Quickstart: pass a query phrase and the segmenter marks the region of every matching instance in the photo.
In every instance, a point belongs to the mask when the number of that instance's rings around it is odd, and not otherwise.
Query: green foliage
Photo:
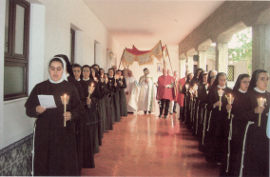
[[[238,46],[234,48],[230,48],[229,51],[229,58],[234,61],[247,60],[251,59],[252,55],[252,45],[251,34],[251,30],[248,30],[248,31],[236,34],[235,37],[239,44]]]
[[[236,34],[232,37],[231,43],[232,47],[228,49],[229,59],[230,60],[234,62],[243,61],[243,60],[248,62],[248,71],[251,72],[252,66],[252,34],[251,28],[248,28]]]

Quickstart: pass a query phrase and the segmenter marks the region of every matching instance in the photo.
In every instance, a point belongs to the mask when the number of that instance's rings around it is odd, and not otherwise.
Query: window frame
[[[9,6],[8,14],[9,18],[8,26],[8,47],[6,53],[5,51],[4,60],[4,66],[19,66],[23,67],[24,71],[23,90],[21,93],[11,94],[5,94],[4,92],[4,101],[6,101],[20,98],[28,96],[28,71],[29,49],[29,41],[30,19],[30,3],[24,0],[10,0],[6,3],[10,3]],[[23,49],[23,54],[16,54],[15,51],[15,38],[16,16],[16,5],[18,5],[24,8],[24,18]],[[7,41],[5,41],[5,45],[6,43]]]
[[[76,34],[76,30],[72,28],[70,28],[71,39],[70,43],[71,41],[71,45],[70,58],[71,64],[74,64],[75,60],[75,46]]]
[[[234,76],[235,78],[235,66],[233,65],[228,65],[228,81],[230,82],[234,82],[235,81]],[[229,78],[229,76],[230,72],[229,74],[230,68],[232,70],[232,74],[230,75],[232,75],[232,79]]]

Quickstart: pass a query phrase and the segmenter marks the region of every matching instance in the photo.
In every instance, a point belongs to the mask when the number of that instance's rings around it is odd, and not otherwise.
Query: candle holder
[[[226,95],[227,101],[229,105],[232,105],[234,101],[234,96],[233,98],[232,94],[228,94],[230,95]],[[231,110],[229,110],[228,113],[228,119],[230,119],[231,115]]]
[[[198,95],[197,90],[198,92],[198,85],[196,83],[193,87],[195,97],[199,96]]]
[[[187,93],[189,88],[189,84],[185,84],[186,92]]]
[[[219,89],[218,91],[219,101],[221,104],[222,101],[222,97],[224,93],[224,90],[223,89]],[[220,103],[219,106],[219,111],[221,111],[221,105]]]
[[[91,96],[94,91],[94,83],[90,83],[92,84],[88,86],[88,98],[90,99]]]
[[[193,99],[194,90],[193,89],[189,89],[189,91],[192,101]]]
[[[259,98],[257,98],[257,102],[259,107],[264,107],[265,103],[266,103],[266,99],[261,97]],[[258,127],[262,126],[261,125],[261,119],[262,113],[260,113],[258,119]]]
[[[61,95],[61,100],[64,107],[64,113],[68,112],[67,111],[67,105],[69,102],[69,97],[70,99],[69,95],[65,94],[62,96]],[[64,127],[66,127],[66,120],[64,117]]]

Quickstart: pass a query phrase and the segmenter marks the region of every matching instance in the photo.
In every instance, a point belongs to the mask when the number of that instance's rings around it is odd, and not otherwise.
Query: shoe
[[[164,119],[168,118],[167,117],[167,116],[168,115],[164,116]]]
[[[161,116],[163,115],[159,115],[159,118],[163,117]]]

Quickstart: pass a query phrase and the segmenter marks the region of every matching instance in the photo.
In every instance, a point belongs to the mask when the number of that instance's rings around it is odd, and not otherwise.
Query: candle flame
[[[257,99],[258,105],[259,107],[263,107],[266,101],[266,99],[261,97]]]

